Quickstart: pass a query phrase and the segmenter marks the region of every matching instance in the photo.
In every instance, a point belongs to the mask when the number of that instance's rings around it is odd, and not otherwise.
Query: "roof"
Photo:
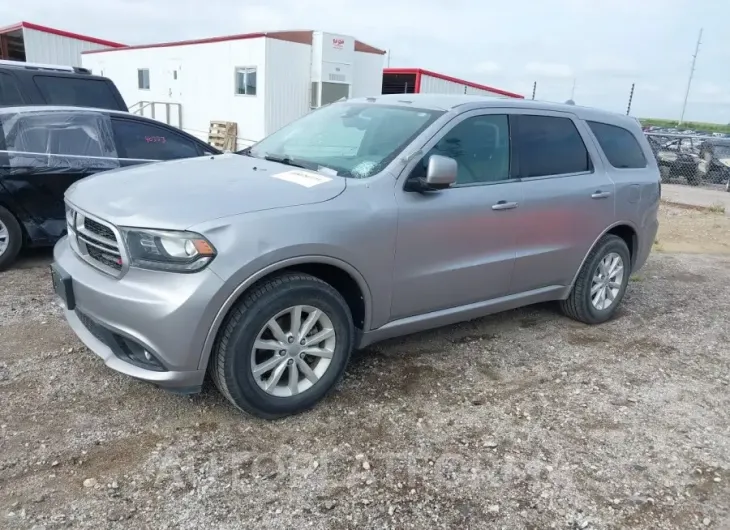
[[[582,119],[602,121],[607,123],[626,124],[639,124],[635,118],[621,114],[590,107],[524,99],[491,97],[487,95],[447,94],[414,94],[392,94],[370,97],[353,98],[346,101],[352,103],[360,103],[367,102],[391,105],[414,106],[425,109],[448,111],[458,107],[460,111],[484,108],[498,108],[548,111],[570,113]]]
[[[0,28],[0,34],[5,34],[22,29],[29,29],[73,39],[110,47],[111,48],[124,48],[126,45],[93,37],[70,32],[24,21],[8,26]]]
[[[281,31],[261,32],[231,35],[189,40],[157,43],[129,46],[124,47],[111,50],[97,50],[81,52],[85,54],[102,53],[106,52],[128,50],[172,47],[212,43],[230,41],[263,38],[268,38],[311,45],[313,41],[313,36],[314,30],[290,30],[286,31]],[[383,55],[387,52],[369,45],[358,40],[355,40],[355,51]]]
[[[463,85],[473,88],[490,92],[514,98],[524,98],[522,95],[493,87],[457,78],[436,72],[420,68],[384,68],[384,74],[409,74],[419,76],[425,75]]]

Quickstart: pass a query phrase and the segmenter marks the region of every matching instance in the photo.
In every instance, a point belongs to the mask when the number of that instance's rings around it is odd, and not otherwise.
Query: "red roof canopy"
[[[42,32],[79,40],[113,48],[121,48],[126,47],[126,45],[119,43],[96,38],[49,27],[36,24],[24,21],[22,21],[13,25],[0,28],[0,35],[5,34],[22,29],[30,29]]]
[[[464,85],[469,87],[494,93],[514,98],[525,99],[522,95],[493,87],[472,82],[421,68],[385,68],[384,73],[396,74],[417,75],[416,87],[420,87],[420,77],[424,75]]]

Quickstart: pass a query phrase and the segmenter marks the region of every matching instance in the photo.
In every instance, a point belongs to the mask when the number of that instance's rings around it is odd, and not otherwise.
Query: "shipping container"
[[[383,75],[382,94],[411,93],[438,94],[464,94],[514,98],[525,98],[522,95],[497,88],[461,79],[419,68],[385,68]]]
[[[259,140],[315,108],[342,98],[379,95],[382,83],[384,51],[361,42],[349,36],[315,31],[278,31],[226,36],[186,41],[133,46],[120,49],[87,52],[83,54],[83,66],[96,74],[110,78],[117,86],[133,112],[166,122],[207,141],[211,121],[232,122],[237,125],[238,149]]]
[[[21,22],[0,29],[0,60],[13,60],[25,62],[78,67],[82,66],[81,53],[85,51],[111,49],[124,47],[124,44],[109,41],[26,22]]]

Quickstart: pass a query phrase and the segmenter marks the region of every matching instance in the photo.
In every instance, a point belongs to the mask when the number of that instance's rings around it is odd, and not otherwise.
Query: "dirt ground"
[[[340,388],[313,411],[272,423],[239,414],[212,389],[196,397],[178,397],[111,372],[76,340],[53,303],[47,271],[48,255],[35,255],[0,279],[0,528],[304,528],[638,528],[655,529],[730,528],[730,252],[728,219],[710,213],[664,208],[656,252],[633,280],[617,319],[593,328],[562,318],[551,305],[531,307],[374,346],[356,356]]]

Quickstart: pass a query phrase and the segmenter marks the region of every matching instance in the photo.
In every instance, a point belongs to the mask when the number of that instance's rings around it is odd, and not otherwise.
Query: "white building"
[[[122,49],[94,51],[83,53],[83,66],[96,74],[108,77],[116,84],[131,110],[177,126],[205,140],[212,121],[236,122],[239,147],[260,139],[317,107],[344,97],[354,97],[381,94],[384,51],[360,42],[349,36],[313,31],[277,31],[127,47]]]
[[[498,97],[525,98],[522,95],[501,89],[461,79],[421,68],[386,68],[383,73],[382,94],[411,93],[450,94],[463,94],[482,95]]]
[[[26,22],[21,22],[10,26],[0,28],[0,60],[13,60],[54,65],[81,66],[81,53],[87,51],[120,48],[126,45]]]

